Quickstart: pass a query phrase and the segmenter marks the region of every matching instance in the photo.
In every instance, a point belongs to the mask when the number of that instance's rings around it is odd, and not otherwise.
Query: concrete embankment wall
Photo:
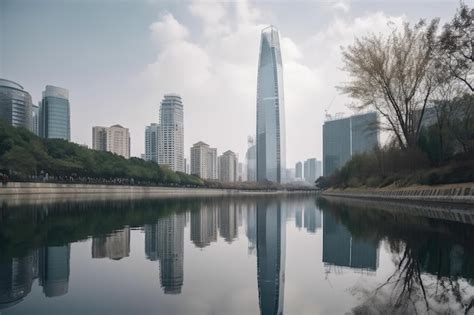
[[[40,183],[11,182],[6,185],[0,185],[0,197],[11,196],[42,195],[76,195],[91,194],[114,195],[165,196],[215,196],[238,195],[266,195],[288,193],[285,191],[260,191],[246,190],[224,189],[191,188],[173,187],[139,186],[115,185],[98,185],[76,184]]]
[[[332,189],[324,191],[321,195],[332,196],[373,199],[376,200],[393,200],[404,201],[427,202],[452,203],[456,203],[474,205],[474,183],[465,183],[461,184],[444,185],[432,186],[417,186],[401,188],[395,187],[388,187],[380,189],[372,189],[368,188],[358,189],[354,188],[344,189]]]

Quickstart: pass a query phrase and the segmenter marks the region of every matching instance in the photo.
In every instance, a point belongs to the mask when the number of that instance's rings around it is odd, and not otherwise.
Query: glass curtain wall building
[[[10,125],[16,127],[23,127],[33,131],[32,120],[32,102],[30,94],[19,84],[10,80],[0,79],[0,118],[7,122]]]
[[[270,26],[262,30],[257,83],[257,118],[256,139],[257,181],[267,181],[280,182],[284,181],[286,166],[286,154],[284,97],[283,90],[283,72],[278,30],[274,26]]]
[[[68,90],[63,88],[47,85],[45,90],[43,93],[43,97],[40,109],[40,135],[45,138],[52,138],[70,140],[70,113],[69,94]]]

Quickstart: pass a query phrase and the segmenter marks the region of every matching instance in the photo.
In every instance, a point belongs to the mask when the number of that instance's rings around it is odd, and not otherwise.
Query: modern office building
[[[307,159],[304,163],[304,178],[306,182],[313,184],[321,175],[321,161],[319,161],[315,158],[309,158],[311,159]]]
[[[286,212],[282,207],[280,202],[257,201],[257,208],[256,212],[257,218],[257,268],[260,314],[283,314],[284,297],[285,275],[286,243]]]
[[[40,134],[40,110],[40,106],[32,104],[32,115],[31,130],[35,135],[39,136]]]
[[[129,129],[117,124],[110,127],[105,127],[97,126],[93,127],[92,131],[93,137],[92,141],[94,150],[111,152],[126,158],[130,158],[130,136]]]
[[[69,91],[66,89],[54,86],[47,85],[43,94],[40,109],[40,135],[44,138],[49,138],[70,140],[70,114]]]
[[[153,161],[157,163],[158,163],[158,157],[159,153],[158,152],[159,144],[160,128],[159,124],[153,123],[148,126],[146,126],[145,133],[145,157],[144,155],[145,160],[149,161]]]
[[[370,113],[357,115],[345,118],[326,121],[323,126],[323,170],[324,176],[328,176],[341,167],[350,159],[352,155],[369,151],[378,145],[378,141],[379,135],[377,114],[373,112]]]
[[[68,291],[70,271],[70,244],[62,246],[48,246],[40,249],[39,256],[39,281],[44,293],[48,297],[53,297],[65,295]]]
[[[298,179],[303,179],[303,165],[301,161],[300,161],[296,163],[295,168],[295,178]]]
[[[229,150],[220,155],[218,161],[218,177],[221,182],[235,182],[237,179],[237,168],[238,164],[237,155],[233,151]]]
[[[259,61],[258,67],[257,90],[257,117],[256,140],[256,159],[257,181],[264,181],[283,182],[286,168],[286,150],[285,117],[283,85],[283,72],[278,30],[274,26],[270,26],[262,30]]]
[[[159,164],[168,166],[171,170],[176,171],[185,172],[184,157],[184,115],[182,99],[179,95],[173,94],[166,94],[161,102],[160,111],[160,125],[161,135],[159,141],[159,151],[158,162]]]
[[[191,174],[198,176],[203,179],[213,179],[213,180],[218,178],[217,157],[217,148],[210,148],[209,145],[201,141],[196,143],[191,147],[190,152],[191,161],[190,166],[191,170]]]
[[[246,153],[247,173],[247,181],[251,182],[255,182],[256,180],[256,146],[255,141],[253,137],[249,136],[248,139],[248,148]]]
[[[130,253],[130,230],[127,226],[121,230],[116,231],[111,234],[103,236],[94,237],[92,241],[92,258],[108,258],[114,260],[119,260],[125,257],[128,257]]]
[[[0,79],[0,119],[2,119],[8,124],[15,127],[23,127],[32,130],[32,103],[31,96],[19,83],[4,79]]]

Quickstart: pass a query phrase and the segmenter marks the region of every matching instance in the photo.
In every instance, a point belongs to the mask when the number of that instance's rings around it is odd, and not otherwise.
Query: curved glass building
[[[45,90],[43,93],[43,97],[40,109],[40,133],[43,138],[52,138],[70,140],[70,113],[69,94],[68,90],[63,88],[47,85]]]
[[[20,84],[6,79],[0,79],[0,118],[4,120],[9,124],[16,127],[23,127],[32,130],[32,102],[30,94],[26,91],[23,88]]]
[[[286,155],[285,148],[286,146],[284,98],[283,87],[283,72],[278,30],[274,26],[270,26],[262,30],[259,61],[258,67],[257,90],[257,122],[256,139],[257,181],[264,181],[283,182],[286,170]]]

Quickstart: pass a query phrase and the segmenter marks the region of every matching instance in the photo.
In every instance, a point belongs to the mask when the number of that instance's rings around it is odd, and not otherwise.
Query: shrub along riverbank
[[[200,178],[179,172],[174,172],[153,162],[147,161],[137,158],[126,159],[115,154],[93,150],[64,140],[56,139],[43,139],[22,128],[11,127],[0,119],[0,173],[8,174],[10,180],[28,181],[43,180],[64,182],[116,184],[174,185],[187,186],[203,186],[204,182]]]

